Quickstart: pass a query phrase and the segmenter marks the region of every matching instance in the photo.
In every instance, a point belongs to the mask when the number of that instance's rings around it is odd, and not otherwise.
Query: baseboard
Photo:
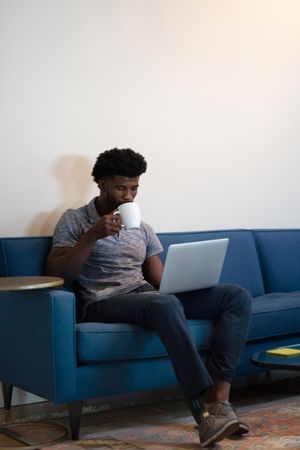
[[[42,398],[30,393],[20,389],[16,388],[13,389],[12,402],[12,406],[14,406],[26,404],[30,404],[40,402],[45,402],[45,399]],[[0,383],[0,407],[4,407],[4,403],[2,391],[2,383]]]

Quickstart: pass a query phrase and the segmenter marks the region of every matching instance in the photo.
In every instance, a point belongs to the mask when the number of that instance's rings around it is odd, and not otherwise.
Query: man
[[[99,155],[91,173],[100,190],[100,195],[79,209],[66,211],[56,226],[53,239],[53,246],[47,259],[47,271],[49,275],[62,276],[67,283],[76,280],[81,304],[80,321],[119,322],[136,324],[155,330],[166,348],[184,395],[199,426],[199,435],[202,446],[208,446],[234,433],[242,434],[248,432],[248,426],[240,422],[229,402],[230,387],[247,336],[251,299],[247,291],[235,285],[221,285],[208,289],[177,295],[162,295],[158,293],[163,267],[159,256],[162,246],[152,228],[143,222],[138,230],[128,232],[122,228],[119,216],[114,213],[120,204],[133,201],[138,191],[140,175],[146,171],[147,164],[143,156],[130,149],[113,149]],[[215,330],[208,367],[203,364],[189,330],[186,320],[191,318],[209,319],[215,321]]]

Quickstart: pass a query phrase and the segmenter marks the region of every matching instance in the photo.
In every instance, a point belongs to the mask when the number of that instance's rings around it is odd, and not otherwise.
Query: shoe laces
[[[208,406],[208,411],[212,414],[219,415],[221,414],[222,415],[234,410],[234,409],[231,404],[227,401],[217,401]]]

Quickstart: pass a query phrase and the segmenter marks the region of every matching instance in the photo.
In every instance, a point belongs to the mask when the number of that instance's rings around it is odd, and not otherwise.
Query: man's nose
[[[132,202],[134,198],[133,194],[132,194],[131,190],[127,190],[126,192],[125,190],[124,196],[124,200],[127,202]]]

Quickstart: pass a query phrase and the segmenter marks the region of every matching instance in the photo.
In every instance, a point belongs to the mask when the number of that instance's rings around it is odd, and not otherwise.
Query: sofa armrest
[[[64,397],[71,398],[76,390],[76,331],[75,298],[73,293],[56,289],[35,290],[6,292],[0,292],[0,380],[28,391],[47,399],[56,402],[64,401]]]

